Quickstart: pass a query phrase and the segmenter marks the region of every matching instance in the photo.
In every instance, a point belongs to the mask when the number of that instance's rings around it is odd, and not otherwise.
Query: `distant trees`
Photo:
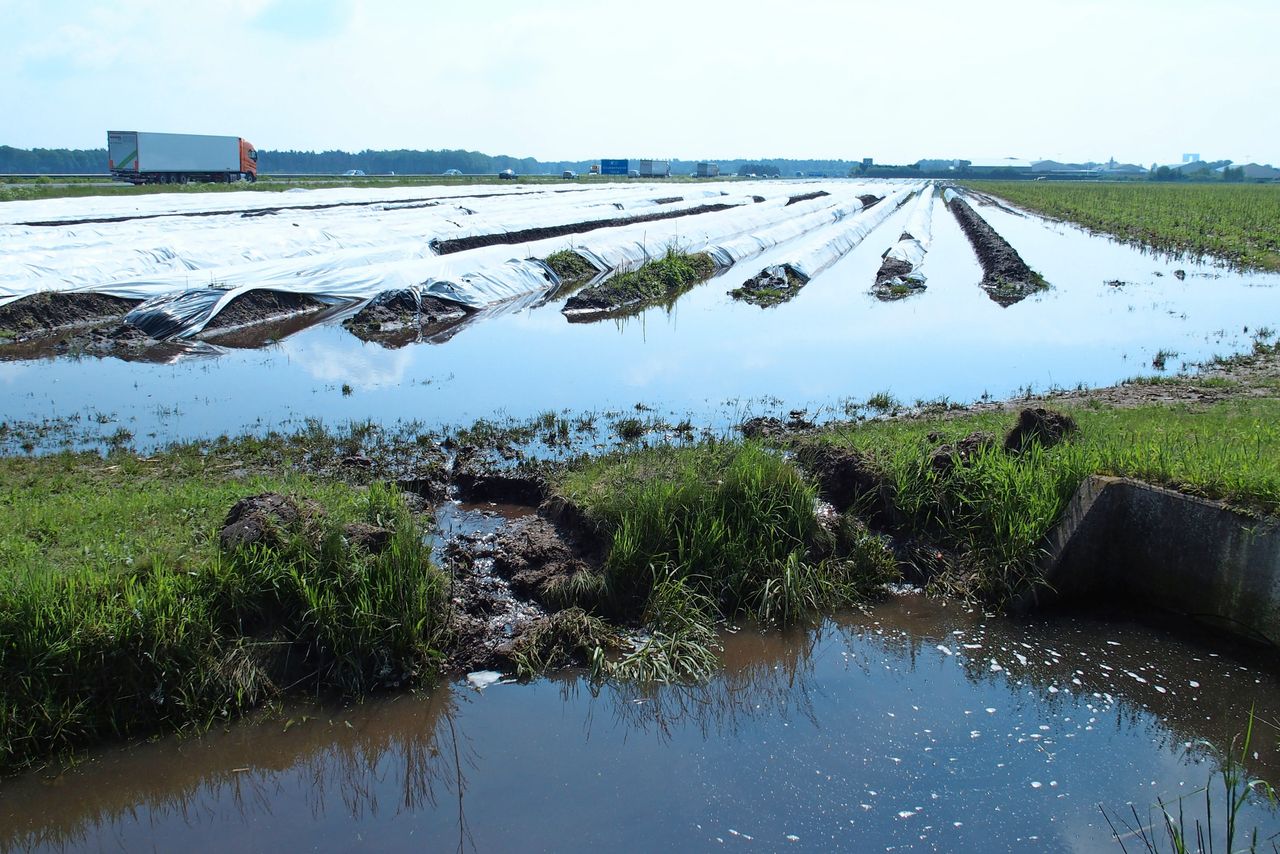
[[[744,162],[737,168],[737,174],[741,175],[748,174],[752,174],[763,177],[777,177],[782,173],[778,166],[771,163],[759,162]]]
[[[0,146],[0,173],[34,173],[38,174],[77,173],[105,173],[107,169],[107,149],[19,149],[8,146]]]

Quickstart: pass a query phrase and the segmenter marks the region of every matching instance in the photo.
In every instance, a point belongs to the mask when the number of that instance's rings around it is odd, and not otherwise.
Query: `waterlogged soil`
[[[173,738],[90,754],[70,768],[47,768],[0,782],[0,848],[30,850],[440,850],[702,850],[732,845],[774,850],[1119,851],[1107,822],[1150,824],[1162,800],[1191,828],[1205,817],[1205,787],[1253,708],[1257,718],[1246,771],[1265,778],[1280,778],[1274,723],[1280,715],[1280,681],[1249,652],[1106,617],[1066,614],[1032,623],[996,618],[943,601],[903,594],[869,610],[781,634],[743,626],[723,634],[723,670],[698,686],[591,685],[577,669],[522,685],[498,672],[478,672],[419,695],[397,695],[351,707],[299,706],[267,719],[218,728],[199,738]],[[1238,818],[1267,848],[1280,830],[1280,814],[1251,798]],[[1220,778],[1209,789],[1220,848],[1224,811]]]
[[[48,337],[70,329],[99,324],[121,317],[141,301],[91,293],[44,292],[16,300],[0,307],[0,344],[4,344]]]
[[[256,324],[276,322],[298,315],[319,311],[325,308],[327,304],[308,295],[268,290],[252,290],[235,299],[223,308],[205,327],[202,334],[208,336]]]
[[[968,238],[983,267],[982,287],[994,301],[1003,306],[1013,305],[1046,286],[1042,277],[1029,268],[1015,249],[961,198],[957,197],[950,202],[948,206]]]
[[[472,312],[458,304],[408,291],[390,291],[375,297],[352,316],[344,320],[342,325],[360,340],[379,343],[388,348],[397,348],[439,335],[465,320]]]
[[[882,251],[907,226],[907,209],[894,214],[846,257],[813,279],[797,297],[766,312],[725,295],[767,266],[784,263],[792,248],[784,244],[716,277],[723,286],[691,288],[672,304],[645,306],[607,322],[571,323],[560,310],[566,298],[537,294],[437,328],[409,323],[382,340],[361,341],[321,311],[297,334],[266,337],[266,349],[221,351],[198,342],[121,348],[102,343],[6,353],[0,368],[0,405],[10,426],[27,425],[41,433],[40,448],[98,447],[123,427],[143,449],[180,439],[297,428],[313,417],[334,425],[369,419],[388,425],[419,420],[431,427],[468,424],[478,418],[532,418],[548,411],[582,413],[629,412],[640,402],[674,424],[686,419],[720,432],[753,416],[782,416],[790,409],[806,408],[815,421],[846,417],[848,408],[886,390],[902,402],[999,400],[1066,389],[1109,387],[1138,374],[1170,376],[1218,355],[1248,352],[1259,332],[1280,329],[1280,275],[1234,271],[1208,262],[1152,254],[1043,218],[1008,213],[976,200],[976,209],[1052,286],[1006,309],[973,286],[984,276],[976,255],[953,216],[935,217],[930,251],[920,272],[928,278],[929,289],[906,300],[883,301],[866,292],[883,262]],[[1125,387],[1114,393],[1157,400],[1183,391],[1159,385]],[[1151,366],[1159,352],[1171,353],[1161,371]],[[1205,385],[1205,400],[1220,392]]]
[[[797,274],[788,264],[767,267],[735,289],[728,292],[734,299],[764,308],[782,304],[794,298],[809,280]]]

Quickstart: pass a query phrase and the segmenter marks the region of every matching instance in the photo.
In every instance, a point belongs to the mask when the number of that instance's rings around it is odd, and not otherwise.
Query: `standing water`
[[[996,618],[953,604],[906,594],[863,613],[834,617],[809,630],[725,633],[724,669],[704,686],[594,686],[576,670],[521,685],[473,679],[347,708],[293,708],[280,719],[233,725],[197,739],[171,739],[101,752],[66,770],[40,770],[0,784],[0,836],[6,849],[314,851],[702,850],[730,846],[761,850],[1120,851],[1107,819],[1123,834],[1157,820],[1160,801],[1191,828],[1206,821],[1204,790],[1253,709],[1259,719],[1245,763],[1250,774],[1276,779],[1280,690],[1274,677],[1238,649],[1209,647],[1130,623],[1069,616],[1028,623]],[[1238,821],[1270,850],[1280,831],[1280,816],[1257,797],[1244,806]],[[1218,847],[1226,814],[1219,777],[1209,789]],[[1136,838],[1122,838],[1129,851],[1145,850]]]

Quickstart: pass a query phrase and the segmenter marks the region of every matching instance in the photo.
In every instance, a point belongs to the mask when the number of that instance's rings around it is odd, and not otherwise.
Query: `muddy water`
[[[430,340],[395,348],[359,342],[333,321],[309,327],[258,350],[233,350],[213,357],[176,353],[166,365],[126,363],[114,358],[36,359],[0,363],[0,407],[9,421],[70,416],[87,435],[108,435],[125,428],[144,446],[178,438],[292,426],[311,416],[333,423],[364,419],[452,424],[507,414],[523,418],[549,410],[600,411],[629,409],[641,401],[671,415],[721,427],[749,414],[797,408],[838,410],[842,401],[889,390],[901,401],[1009,396],[1022,390],[1107,384],[1154,371],[1151,358],[1160,350],[1176,352],[1167,366],[1248,349],[1257,327],[1280,328],[1280,275],[1246,274],[1153,256],[1079,230],[978,205],[978,209],[1052,285],[1051,290],[1004,309],[977,287],[983,273],[949,211],[940,205],[935,209],[933,242],[923,268],[928,291],[890,304],[868,295],[882,254],[905,226],[907,208],[892,216],[844,259],[818,276],[790,303],[767,310],[735,302],[725,294],[771,262],[785,261],[790,247],[783,245],[690,291],[669,308],[652,308],[628,319],[571,325],[559,311],[560,303],[531,298],[483,315]]]
[[[36,773],[0,783],[0,844],[10,849],[303,850],[700,850],[733,845],[765,850],[1117,851],[1098,804],[1134,822],[1129,803],[1147,820],[1151,804],[1183,798],[1187,824],[1203,816],[1203,787],[1252,706],[1268,723],[1280,719],[1280,691],[1274,677],[1231,649],[1206,647],[1132,624],[1071,616],[1024,625],[907,595],[864,614],[830,619],[810,631],[762,634],[745,628],[725,637],[725,670],[704,687],[654,690],[590,686],[575,672],[529,684],[496,684],[477,692],[462,681],[418,697],[402,696],[349,709],[293,709],[285,720],[239,725],[195,740],[169,740],[101,753],[69,771]],[[1280,778],[1275,726],[1259,724],[1249,770]],[[1251,803],[1240,820],[1268,840],[1280,831],[1280,814]]]

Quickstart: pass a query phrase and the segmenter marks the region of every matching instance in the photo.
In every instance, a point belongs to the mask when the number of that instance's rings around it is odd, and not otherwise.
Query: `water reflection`
[[[462,684],[347,709],[295,709],[288,720],[235,726],[202,737],[110,751],[60,773],[35,773],[0,784],[0,838],[5,848],[321,848],[514,850],[610,847],[704,848],[723,838],[816,850],[892,845],[960,850],[1007,848],[1114,850],[1099,803],[1116,812],[1184,799],[1189,823],[1205,809],[1202,788],[1253,707],[1261,718],[1248,771],[1275,780],[1280,774],[1276,747],[1280,694],[1274,671],[1246,649],[1185,640],[1139,624],[1074,616],[1029,622],[999,619],[954,605],[911,596],[790,632],[761,632],[748,625],[724,636],[724,671],[698,686],[594,686],[572,670],[528,685],[491,685],[480,694]],[[1280,816],[1256,802],[1246,807],[1241,821],[1267,837],[1280,831]]]

